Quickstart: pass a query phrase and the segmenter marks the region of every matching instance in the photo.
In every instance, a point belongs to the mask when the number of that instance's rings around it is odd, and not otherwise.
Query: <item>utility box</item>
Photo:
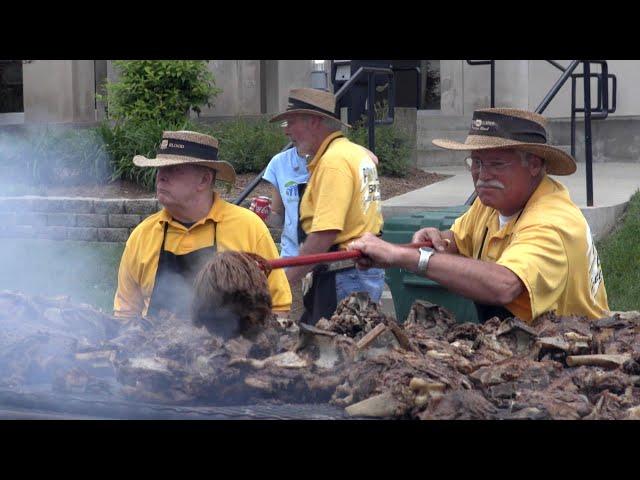
[[[440,305],[453,313],[459,323],[468,322],[479,323],[474,303],[470,300],[449,291],[436,282],[402,269],[396,268],[386,269],[385,280],[392,293],[396,319],[400,322],[404,322],[415,300],[426,300],[432,303]],[[398,216],[385,219],[383,235],[384,240],[393,243],[410,243],[415,232],[426,227],[432,227],[442,230],[450,229],[455,220],[467,210],[470,206],[462,205],[436,211],[430,211],[403,216]]]

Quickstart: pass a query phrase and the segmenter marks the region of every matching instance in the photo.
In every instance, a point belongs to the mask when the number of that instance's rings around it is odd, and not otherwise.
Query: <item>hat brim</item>
[[[152,167],[157,168],[167,166],[186,164],[191,164],[204,166],[212,169],[216,171],[216,180],[227,182],[234,186],[236,177],[235,170],[231,164],[225,161],[219,160],[207,160],[195,159],[192,157],[187,157],[172,155],[158,155],[155,159],[150,159],[140,155],[136,155],[133,159],[134,166],[143,167]]]
[[[432,140],[433,144],[444,149],[462,151],[473,151],[495,149],[513,149],[520,150],[531,153],[544,159],[545,163],[546,172],[553,175],[569,175],[574,173],[577,168],[575,160],[572,156],[560,149],[547,144],[529,143],[521,142],[495,137],[469,135],[464,143],[443,139],[436,139]]]
[[[338,118],[315,110],[307,109],[293,109],[277,114],[268,121],[271,123],[284,120],[289,116],[293,114],[310,114],[338,121],[344,126],[348,128],[353,128],[348,124],[343,122]]]

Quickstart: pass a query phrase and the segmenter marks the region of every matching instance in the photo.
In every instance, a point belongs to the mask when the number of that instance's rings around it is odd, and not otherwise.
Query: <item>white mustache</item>
[[[505,189],[505,186],[500,181],[496,180],[492,180],[486,181],[478,180],[476,183],[476,188],[484,187],[487,188]]]

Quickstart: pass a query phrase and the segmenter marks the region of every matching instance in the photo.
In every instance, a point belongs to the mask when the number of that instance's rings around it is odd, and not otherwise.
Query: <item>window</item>
[[[0,60],[0,114],[7,113],[15,113],[24,112],[23,89],[23,80],[22,61],[18,60]]]
[[[440,60],[421,60],[422,83],[421,90],[422,94],[421,103],[421,109],[432,110],[441,110],[440,75]]]

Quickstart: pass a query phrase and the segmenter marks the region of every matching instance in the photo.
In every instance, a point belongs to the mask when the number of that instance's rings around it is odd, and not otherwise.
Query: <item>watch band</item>
[[[425,273],[427,269],[428,263],[431,257],[434,253],[434,249],[427,247],[422,247],[419,249],[420,257],[418,263],[418,273]]]

